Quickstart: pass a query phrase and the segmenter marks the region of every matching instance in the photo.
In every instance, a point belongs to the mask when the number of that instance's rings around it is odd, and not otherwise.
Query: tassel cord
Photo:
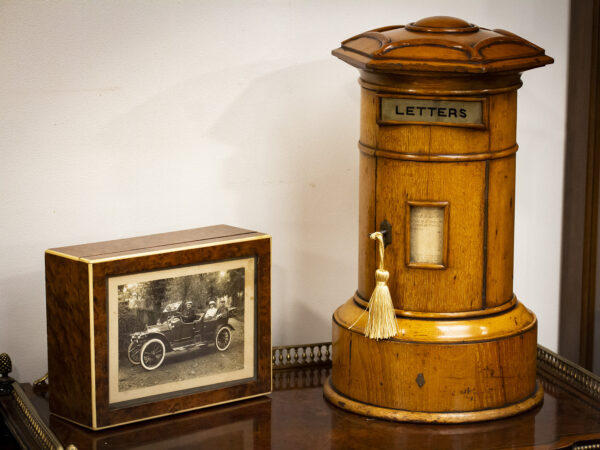
[[[375,287],[368,305],[368,317],[365,329],[365,336],[374,339],[384,339],[395,336],[398,332],[394,308],[387,282],[389,278],[389,272],[385,270],[384,263],[384,247],[383,236],[381,232],[375,232],[370,235],[370,238],[376,241],[378,250],[378,268],[375,275]],[[361,315],[357,321],[363,316]]]

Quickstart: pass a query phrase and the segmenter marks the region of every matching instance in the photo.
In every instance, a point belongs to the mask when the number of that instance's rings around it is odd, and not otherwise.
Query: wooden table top
[[[322,386],[331,371],[327,365],[299,367],[274,371],[274,391],[271,395],[236,403],[101,431],[93,432],[50,415],[46,397],[35,393],[29,383],[20,385],[41,419],[65,448],[71,443],[79,449],[166,449],[189,448],[250,449],[360,449],[365,448],[456,449],[547,448],[600,448],[600,404],[595,393],[600,387],[577,368],[557,360],[549,366],[553,356],[538,354],[538,379],[545,391],[544,402],[540,407],[511,418],[474,424],[446,425],[396,423],[359,416],[335,407],[324,399]],[[577,388],[577,383],[592,390],[589,396]],[[578,381],[568,382],[569,376]]]

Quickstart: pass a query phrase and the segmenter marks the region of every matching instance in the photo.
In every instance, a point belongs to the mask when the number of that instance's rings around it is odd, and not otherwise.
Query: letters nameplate
[[[484,125],[483,111],[483,100],[473,101],[447,100],[399,98],[381,97],[381,123],[438,123],[451,125],[455,124],[465,126],[480,126]]]

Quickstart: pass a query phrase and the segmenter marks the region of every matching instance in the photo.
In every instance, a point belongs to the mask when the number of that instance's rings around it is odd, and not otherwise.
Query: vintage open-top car
[[[226,351],[231,344],[233,327],[228,323],[230,314],[228,308],[219,309],[214,317],[206,317],[205,313],[196,314],[189,323],[185,321],[182,312],[183,305],[181,301],[166,305],[161,314],[160,318],[155,325],[146,326],[146,330],[133,333],[128,349],[128,359],[132,364],[137,365],[141,364],[146,370],[154,370],[162,364],[168,352],[180,351],[207,346],[213,344],[218,351]]]

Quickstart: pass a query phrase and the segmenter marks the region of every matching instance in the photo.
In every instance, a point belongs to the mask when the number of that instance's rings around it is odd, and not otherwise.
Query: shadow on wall
[[[0,278],[0,317],[9,322],[16,325],[17,332],[7,326],[0,327],[0,352],[7,352],[13,361],[13,372],[9,375],[20,381],[31,381],[32,377],[42,376],[47,369],[46,332],[46,320],[44,290],[44,271],[36,271]]]
[[[101,199],[118,197],[121,201],[103,205],[95,213],[108,229],[115,228],[108,218],[119,218],[119,230],[124,235],[142,234],[215,223],[228,223],[273,234],[273,265],[282,268],[282,276],[273,279],[273,316],[281,322],[273,326],[274,343],[286,343],[288,335],[298,343],[293,324],[312,317],[295,317],[291,303],[302,297],[316,305],[324,323],[330,324],[331,312],[356,289],[357,218],[359,94],[355,70],[330,58],[275,70],[264,75],[269,66],[277,67],[277,62],[236,66],[199,75],[174,85],[112,117],[93,137],[104,151],[95,152],[98,170],[110,176],[113,181],[102,186]],[[314,340],[329,337],[328,324]],[[315,282],[324,273],[328,274],[327,281]]]
[[[276,71],[253,80],[216,121],[209,133],[211,138],[233,148],[232,156],[222,168],[222,177],[230,182],[225,186],[236,193],[234,203],[241,224],[274,234],[273,262],[276,267],[273,282],[273,316],[283,320],[273,324],[273,342],[278,344],[301,340],[330,339],[330,321],[332,311],[351,295],[356,283],[357,175],[357,151],[359,108],[358,89],[353,75],[345,77],[344,85],[339,86],[340,72],[336,60],[303,64]],[[311,330],[293,330],[301,323]]]
[[[311,343],[331,340],[331,316],[336,306],[343,299],[332,296],[333,306],[327,306],[323,293],[316,297],[305,295],[311,285],[323,286],[319,277],[326,274],[320,273],[321,264],[315,265],[312,258],[316,255],[300,254],[296,263],[298,267],[305,267],[309,270],[304,271],[302,276],[289,275],[290,269],[285,263],[273,265],[272,270],[273,285],[278,294],[272,296],[272,339],[273,345],[286,345]],[[325,287],[330,289],[329,280]],[[330,279],[335,280],[334,275]],[[310,281],[304,283],[305,279]]]

